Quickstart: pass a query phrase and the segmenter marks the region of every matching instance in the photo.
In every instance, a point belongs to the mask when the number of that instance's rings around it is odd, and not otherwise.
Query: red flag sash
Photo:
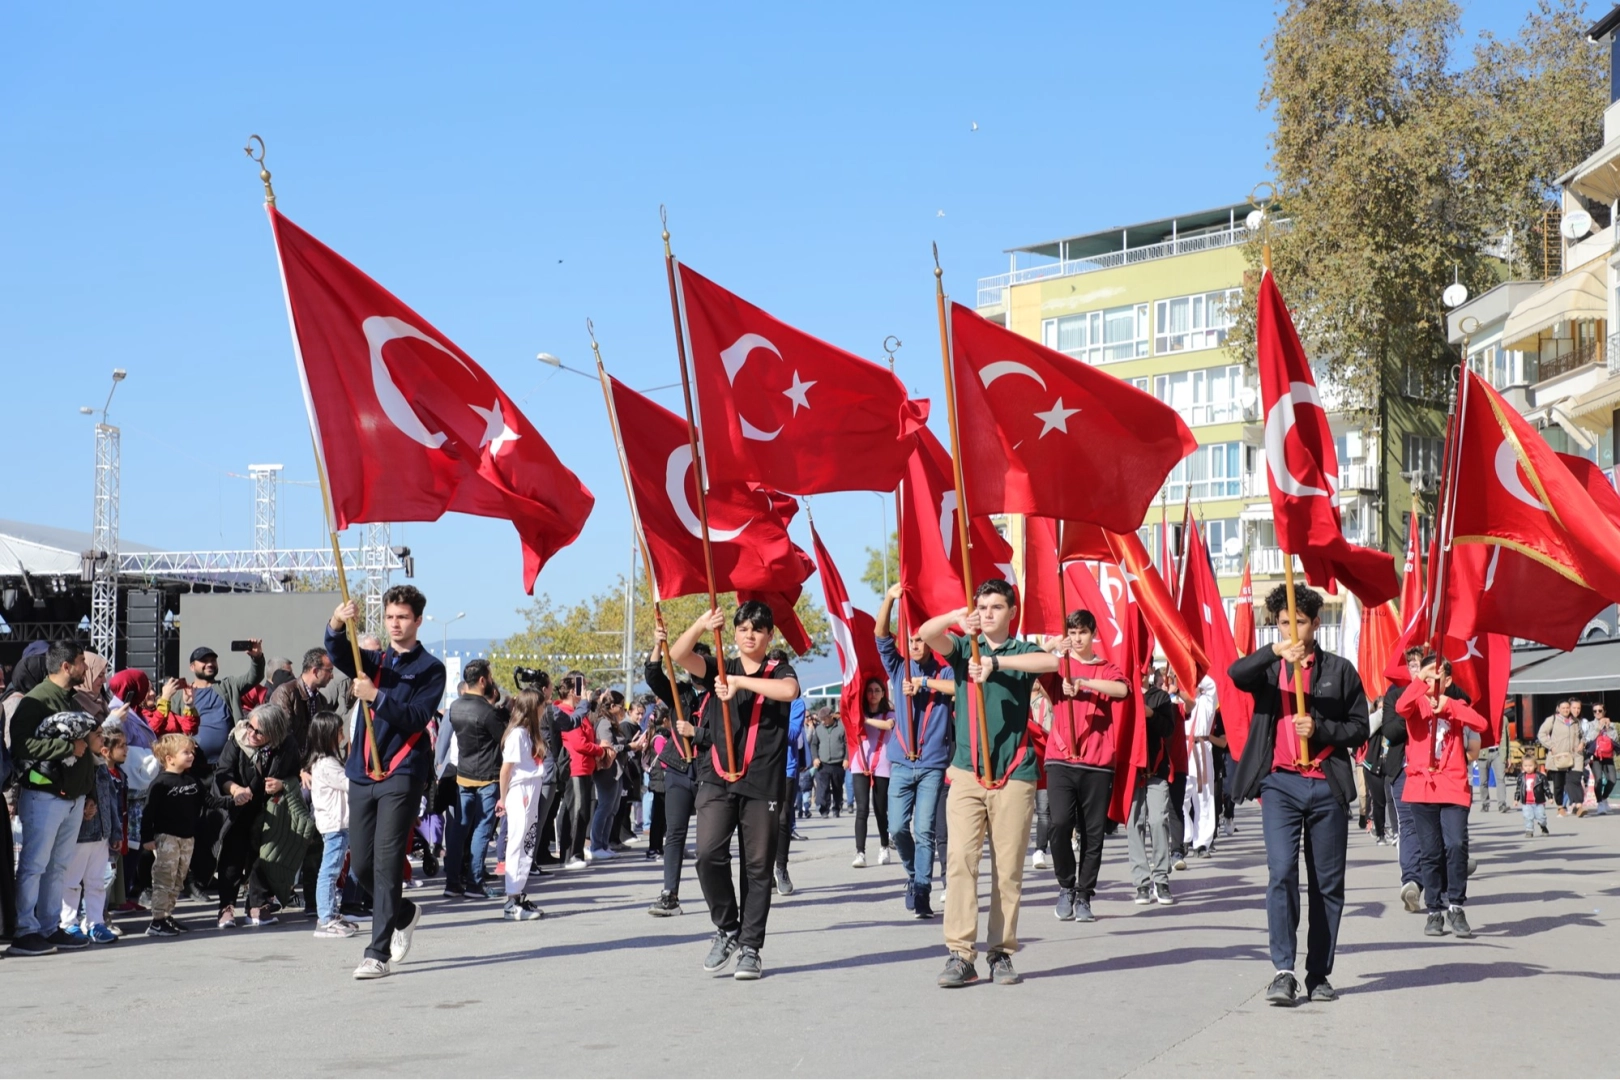
[[[738,781],[746,774],[756,749],[757,738],[765,697],[761,694],[756,693],[754,705],[749,720],[741,768],[734,774],[729,772],[722,766],[717,747],[711,745],[711,760],[716,773],[730,783]],[[773,659],[766,662],[758,677],[768,677],[777,665],[777,661]]]

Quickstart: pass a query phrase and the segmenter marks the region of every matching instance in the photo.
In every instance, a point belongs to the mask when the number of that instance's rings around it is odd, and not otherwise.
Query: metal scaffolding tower
[[[95,430],[95,480],[91,551],[85,553],[86,563],[93,573],[90,622],[91,648],[111,664],[116,664],[118,609],[117,596],[118,570],[119,502],[121,455],[120,429],[103,422],[97,424]]]
[[[381,637],[383,633],[383,596],[389,585],[391,547],[390,538],[391,526],[387,523],[368,523],[363,526],[361,551],[363,576],[359,583],[357,601],[362,617],[365,630]]]
[[[259,564],[257,568],[265,585],[272,591],[285,591],[279,575],[271,573],[276,561],[277,534],[276,525],[278,487],[283,466],[279,464],[249,465],[249,474],[255,485],[254,520],[254,551]]]

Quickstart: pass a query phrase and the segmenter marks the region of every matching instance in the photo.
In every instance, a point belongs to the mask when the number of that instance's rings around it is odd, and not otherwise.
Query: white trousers
[[[1204,742],[1194,742],[1190,750],[1183,811],[1186,824],[1187,843],[1190,848],[1207,848],[1215,837],[1217,808],[1215,802],[1214,767],[1211,744]]]
[[[530,781],[518,781],[510,784],[505,802],[504,888],[506,897],[523,895],[535,855],[535,831],[532,827],[547,805],[543,786],[537,778]]]
[[[84,908],[83,924],[87,927],[105,922],[105,904],[107,888],[107,872],[109,868],[109,846],[106,840],[76,843],[63,876],[61,920],[62,927],[72,927],[80,924],[79,911],[82,898]]]

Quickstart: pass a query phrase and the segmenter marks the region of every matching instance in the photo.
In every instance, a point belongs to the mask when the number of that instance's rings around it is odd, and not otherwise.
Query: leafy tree
[[[867,562],[861,577],[862,582],[875,594],[881,597],[885,589],[885,581],[891,585],[898,580],[898,539],[891,534],[887,546],[885,575],[885,561],[876,548],[866,547]]]
[[[613,587],[571,606],[560,606],[547,595],[538,596],[523,613],[528,623],[525,629],[491,646],[491,662],[499,681],[510,687],[512,668],[519,666],[544,669],[554,676],[577,667],[595,684],[623,681],[624,578],[621,574]],[[645,574],[637,574],[634,633],[637,671],[653,646],[655,619]],[[707,596],[698,595],[665,601],[662,605],[665,624],[673,640],[707,609]],[[814,643],[810,655],[824,655],[830,640],[830,626],[823,611],[804,594],[794,607]],[[736,606],[734,593],[720,596],[721,607],[728,611]],[[779,635],[773,645],[785,646]]]

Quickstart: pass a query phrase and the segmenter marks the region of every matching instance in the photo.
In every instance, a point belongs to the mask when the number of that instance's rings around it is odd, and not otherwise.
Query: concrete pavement
[[[939,920],[919,924],[903,910],[900,866],[876,866],[854,870],[851,817],[803,822],[810,841],[795,846],[792,870],[799,891],[773,905],[763,981],[743,984],[699,970],[712,930],[689,866],[683,884],[684,917],[656,920],[643,912],[658,890],[658,866],[632,856],[537,881],[533,896],[548,912],[543,922],[503,923],[497,902],[444,902],[433,887],[413,891],[426,913],[409,960],[381,982],[354,982],[360,942],[312,939],[310,922],[220,933],[194,904],[178,914],[198,929],[180,940],[144,939],[132,920],[123,943],[43,959],[0,959],[0,1075],[155,1076],[860,1076],[1263,1075],[1316,1076],[1611,1075],[1615,992],[1620,989],[1620,817],[1553,821],[1553,836],[1524,839],[1519,814],[1473,814],[1471,848],[1480,865],[1470,884],[1474,941],[1424,938],[1421,918],[1400,908],[1395,850],[1352,835],[1348,896],[1334,981],[1340,1002],[1275,1010],[1261,1000],[1269,976],[1262,892],[1265,876],[1257,809],[1242,806],[1237,836],[1175,878],[1176,906],[1139,908],[1132,904],[1122,835],[1108,841],[1094,925],[1056,922],[1052,872],[1027,869],[1018,986],[939,991],[933,982],[945,959]]]

